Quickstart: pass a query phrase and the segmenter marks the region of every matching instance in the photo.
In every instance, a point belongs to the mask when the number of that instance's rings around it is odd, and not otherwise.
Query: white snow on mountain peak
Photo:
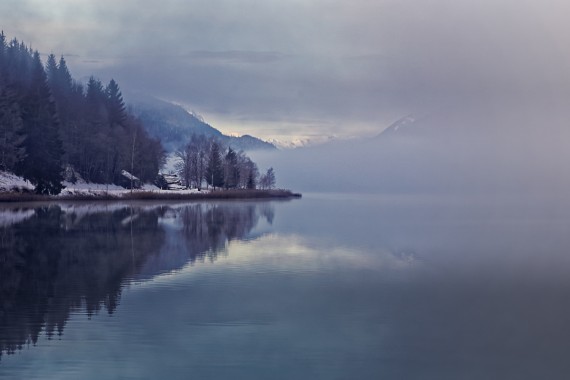
[[[412,124],[418,120],[414,117],[413,113],[405,116],[393,123],[385,129],[382,133],[391,133],[396,132],[400,129],[404,127],[404,128]]]
[[[279,139],[275,138],[266,140],[276,146],[280,149],[291,149],[304,148],[316,146],[324,144],[330,142],[338,140],[338,136],[332,135],[328,135],[322,136],[301,137],[289,139]]]

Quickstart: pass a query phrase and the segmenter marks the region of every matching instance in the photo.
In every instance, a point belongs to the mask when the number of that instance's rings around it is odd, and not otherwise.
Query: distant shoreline
[[[85,193],[58,195],[43,195],[31,193],[9,192],[0,193],[0,203],[12,202],[57,201],[123,201],[127,200],[148,201],[175,200],[240,200],[301,198],[302,194],[293,192],[289,190],[280,189],[278,190],[223,190],[203,192],[185,193],[174,192],[170,193],[141,190],[127,191],[119,194],[105,193]]]

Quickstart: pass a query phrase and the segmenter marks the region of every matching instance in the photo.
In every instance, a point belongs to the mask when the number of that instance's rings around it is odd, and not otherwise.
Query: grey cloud
[[[286,58],[285,54],[277,52],[265,51],[257,52],[259,51],[245,51],[234,50],[230,51],[196,51],[192,52],[187,55],[193,62],[197,62],[205,64],[267,64],[276,62]]]
[[[567,99],[570,94],[570,53],[569,28],[563,15],[570,11],[570,6],[560,1],[467,0],[333,1],[228,1],[163,1],[159,6],[155,2],[127,0],[119,3],[106,1],[83,1],[80,8],[75,1],[46,1],[44,8],[33,2],[3,2],[0,9],[7,17],[6,32],[29,41],[44,51],[65,51],[80,55],[85,61],[104,60],[107,64],[97,68],[77,62],[70,68],[81,77],[93,73],[102,77],[114,77],[127,89],[141,90],[191,106],[199,111],[218,113],[241,120],[280,122],[284,119],[320,120],[320,126],[343,125],[348,134],[359,124],[383,126],[404,114],[451,107],[456,103],[499,100]],[[49,19],[58,21],[62,28],[46,30]]]

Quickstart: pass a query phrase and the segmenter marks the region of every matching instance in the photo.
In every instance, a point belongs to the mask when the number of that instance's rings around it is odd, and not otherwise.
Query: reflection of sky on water
[[[413,255],[409,253],[396,254],[386,251],[365,252],[346,246],[329,245],[324,242],[318,242],[307,240],[301,235],[284,235],[273,233],[258,237],[254,240],[240,240],[230,242],[224,254],[214,262],[203,260],[198,263],[190,263],[180,270],[175,272],[175,276],[168,272],[166,278],[158,276],[142,286],[151,287],[158,283],[165,285],[170,282],[184,283],[188,276],[192,277],[204,274],[215,274],[220,275],[227,271],[242,271],[254,275],[264,273],[276,273],[313,274],[329,270],[343,270],[349,268],[353,270],[361,270],[388,275],[392,272],[403,272],[411,270],[415,266],[421,265]]]
[[[111,319],[99,314],[89,321],[80,315],[67,325],[63,339],[58,346],[46,347],[41,343],[39,348],[55,362],[72,363],[79,367],[83,378],[113,377],[120,373],[127,377],[142,378],[197,376],[220,376],[288,378],[297,376],[304,378],[303,372],[315,376],[332,376],[338,371],[347,371],[339,363],[351,357],[366,357],[366,348],[376,344],[375,334],[364,334],[358,326],[370,316],[361,315],[362,304],[371,300],[373,293],[350,288],[368,283],[373,290],[372,279],[381,263],[359,258],[358,253],[341,249],[321,251],[307,246],[301,237],[275,234],[262,237],[253,241],[229,243],[226,255],[213,262],[197,262],[174,274],[166,274],[128,288],[124,292],[121,305]],[[73,378],[77,373],[45,363],[53,375],[42,378]],[[337,357],[331,364],[314,364],[324,358]],[[353,271],[360,273],[368,280],[363,281],[353,278]],[[339,303],[348,308],[337,311]],[[338,339],[341,333],[350,340]],[[341,268],[349,269],[346,274]]]
[[[123,290],[120,303],[112,317],[101,313],[89,319],[82,313],[75,313],[67,322],[62,340],[40,340],[38,346],[1,359],[0,373],[23,375],[28,379],[122,378],[270,378],[274,379],[389,378],[480,379],[558,377],[569,370],[565,356],[569,348],[570,286],[567,274],[570,268],[567,206],[550,208],[543,204],[515,200],[431,199],[427,203],[417,199],[375,197],[308,196],[299,201],[269,203],[273,212],[270,224],[259,204],[251,214],[244,206],[217,205],[219,214],[208,214],[214,207],[203,207],[198,220],[225,220],[224,239],[209,239],[218,251],[215,257],[205,254],[191,259],[193,250],[202,246],[195,233],[185,234],[183,225],[195,225],[196,218],[160,216],[165,241],[157,254],[149,255],[135,283]],[[257,221],[236,235],[231,225],[238,215]]]

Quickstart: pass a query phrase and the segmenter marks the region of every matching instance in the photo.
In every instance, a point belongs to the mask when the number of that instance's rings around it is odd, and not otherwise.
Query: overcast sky
[[[202,115],[223,132],[249,133],[265,138],[287,139],[326,136],[364,136],[376,134],[393,121],[407,114],[427,112],[433,109],[451,107],[458,102],[494,98],[566,99],[570,94],[570,5],[567,1],[503,0],[172,0],[1,0],[0,5],[0,26],[9,38],[17,37],[45,54],[65,55],[74,77],[81,78],[93,74],[106,81],[112,77],[118,80],[124,92],[141,91],[180,103]]]

